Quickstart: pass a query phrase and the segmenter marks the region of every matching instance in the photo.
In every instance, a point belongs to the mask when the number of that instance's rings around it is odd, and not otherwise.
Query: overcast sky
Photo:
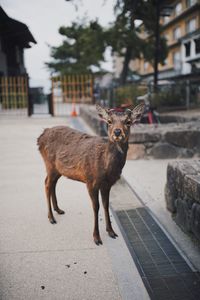
[[[50,73],[45,66],[44,63],[50,61],[50,50],[48,45],[57,46],[61,44],[63,37],[58,32],[59,27],[63,25],[65,26],[69,25],[79,17],[80,18],[87,14],[89,19],[93,19],[98,18],[100,23],[105,26],[114,19],[113,12],[113,5],[116,0],[79,0],[80,5],[77,12],[72,4],[64,0],[1,0],[1,5],[9,17],[13,18],[26,24],[29,28],[38,44],[33,44],[32,48],[25,50],[25,64],[31,80],[31,86],[44,86],[46,93],[50,86],[50,80],[49,82]],[[109,62],[103,66],[108,68],[106,69],[111,69],[111,63]]]

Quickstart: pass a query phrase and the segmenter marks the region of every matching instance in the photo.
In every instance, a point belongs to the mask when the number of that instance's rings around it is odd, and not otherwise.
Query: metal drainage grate
[[[151,299],[162,300],[195,300],[200,299],[200,276],[198,272],[194,272],[188,265],[184,259],[180,254],[163,231],[144,207],[140,208],[120,211],[115,211],[120,222],[127,244]]]

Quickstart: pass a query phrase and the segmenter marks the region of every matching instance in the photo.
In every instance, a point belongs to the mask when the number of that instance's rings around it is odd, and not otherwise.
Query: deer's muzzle
[[[118,142],[123,140],[125,139],[125,135],[121,129],[119,128],[117,128],[113,130],[112,138],[114,142]]]
[[[117,138],[118,137],[120,136],[122,132],[121,133],[121,129],[116,129],[114,130],[114,134]]]

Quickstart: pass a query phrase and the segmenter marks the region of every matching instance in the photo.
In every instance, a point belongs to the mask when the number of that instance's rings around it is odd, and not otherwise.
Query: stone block
[[[175,185],[171,185],[167,184],[165,186],[165,197],[167,209],[172,213],[175,213],[176,211],[176,204],[175,202],[177,198],[177,192],[175,188]]]
[[[191,210],[188,205],[188,204],[185,200],[178,198],[176,201],[176,213],[174,217],[175,220],[177,224],[181,227],[183,231],[190,232],[191,230]]]
[[[200,240],[200,205],[196,203],[194,203],[192,207],[191,218],[191,230],[197,239]]]
[[[178,161],[168,164],[167,171],[167,181],[165,191],[165,195],[166,205],[168,210],[173,213],[174,219],[179,226],[186,232],[192,232],[196,238],[200,240],[200,161],[196,160],[191,161]]]
[[[194,151],[192,149],[180,148],[179,151],[181,153],[178,155],[182,158],[192,158],[194,155]]]
[[[152,148],[150,152],[150,156],[152,156],[157,159],[177,158],[179,156],[179,152],[177,148],[174,146],[167,143],[158,143]]]
[[[193,149],[195,148],[200,149],[200,131],[198,130],[180,130],[178,131],[172,131],[166,132],[165,137],[166,142],[167,142],[176,146],[184,148]]]
[[[186,195],[195,201],[200,203],[200,174],[198,175],[185,175],[184,179],[184,183],[183,188],[182,186],[185,195]]]
[[[134,160],[141,159],[145,157],[145,146],[142,144],[129,144],[129,147],[127,155],[127,159],[130,160]]]
[[[131,133],[129,140],[130,143],[146,143],[153,142],[153,143],[157,142],[161,139],[161,135],[160,133],[150,132],[151,133],[147,132],[135,132]]]

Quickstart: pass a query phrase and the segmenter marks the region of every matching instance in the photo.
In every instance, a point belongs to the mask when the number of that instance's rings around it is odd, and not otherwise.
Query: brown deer
[[[102,241],[99,232],[98,220],[99,202],[99,190],[101,194],[105,214],[106,229],[110,237],[116,238],[117,236],[112,227],[109,214],[109,195],[112,185],[119,179],[126,160],[130,130],[131,125],[139,121],[144,111],[144,105],[142,103],[132,110],[128,109],[123,112],[117,112],[113,110],[106,109],[98,105],[96,107],[99,115],[108,125],[108,139],[89,135],[70,128],[65,126],[59,126],[45,129],[38,139],[39,150],[44,160],[46,166],[47,176],[45,180],[45,186],[48,208],[48,216],[50,223],[54,224],[56,221],[52,213],[51,200],[54,209],[59,215],[65,212],[58,207],[55,189],[57,181],[62,175],[68,178],[86,183],[89,194],[92,201],[94,216],[94,228],[93,235],[94,241],[97,245],[102,244]]]

